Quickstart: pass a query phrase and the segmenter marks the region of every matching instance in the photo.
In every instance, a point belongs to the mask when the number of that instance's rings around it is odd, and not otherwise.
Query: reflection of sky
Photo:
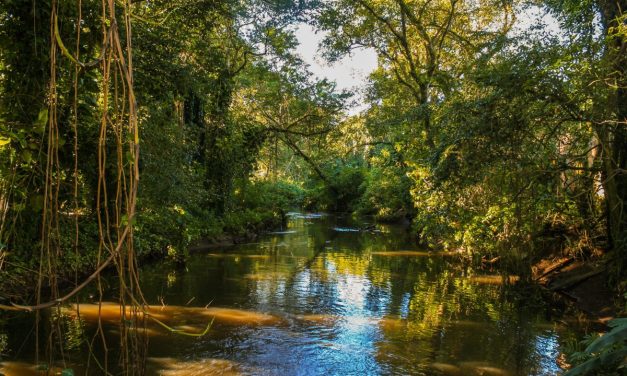
[[[538,363],[537,372],[533,375],[554,375],[561,371],[560,367],[557,364],[556,360],[560,353],[559,347],[558,336],[554,331],[547,331],[542,335],[538,335],[535,339],[535,355],[538,359]]]
[[[375,345],[376,341],[379,336],[376,324],[372,319],[365,317],[351,316],[346,318],[338,325],[336,338],[331,352],[324,355],[329,356],[333,359],[335,364],[342,365],[342,368],[338,370],[338,374],[344,374],[365,375],[378,374],[379,365],[375,357],[376,346]]]
[[[400,317],[403,318],[407,318],[409,314],[409,309],[411,296],[408,292],[403,295],[402,301],[400,307]]]
[[[408,370],[415,370],[433,361],[430,354],[438,354],[446,359],[463,359],[493,366],[499,366],[500,347],[511,346],[511,325],[499,325],[501,313],[491,301],[493,287],[477,286],[472,290],[445,281],[449,278],[458,279],[450,275],[439,283],[434,280],[419,284],[408,285],[397,299],[395,312],[390,312],[393,290],[392,279],[374,284],[369,278],[374,259],[367,253],[358,258],[348,248],[338,252],[319,254],[312,268],[298,268],[289,284],[285,282],[286,277],[272,278],[255,282],[252,286],[258,309],[271,308],[273,302],[295,313],[313,313],[328,314],[335,319],[325,324],[316,323],[307,328],[293,329],[298,335],[290,333],[288,352],[299,359],[300,367],[294,364],[287,367],[296,374],[376,374],[399,367]],[[536,375],[554,374],[560,370],[554,360],[559,353],[557,337],[550,334],[531,337],[533,349],[527,353],[534,359],[510,359],[517,363],[521,361]],[[453,305],[457,298],[465,305],[461,318],[468,314],[473,316],[449,326],[445,312],[423,311],[428,307],[443,307],[446,301]],[[393,316],[391,329],[382,332],[380,320],[386,313]],[[297,240],[302,235],[286,234],[282,241],[292,245],[299,244]],[[300,243],[310,255],[315,253],[316,242],[310,237],[307,245]],[[289,265],[271,265],[264,266],[272,270],[289,268]],[[480,344],[488,344],[496,349],[483,352]],[[479,292],[484,299],[476,300],[471,291]],[[355,263],[368,260],[365,270]],[[296,245],[290,250],[303,255]],[[281,347],[275,338],[267,339]],[[397,360],[405,358],[399,365]]]
[[[442,259],[372,257],[368,250],[407,249],[408,244],[398,244],[394,235],[370,236],[365,242],[363,234],[338,234],[327,230],[339,224],[312,219],[317,233],[297,226],[299,234],[286,234],[262,239],[260,244],[240,246],[224,252],[224,257],[210,257],[200,254],[190,256],[188,270],[173,272],[167,264],[156,264],[141,271],[145,297],[152,303],[163,295],[166,304],[233,308],[275,315],[277,322],[269,325],[248,322],[236,325],[217,322],[204,338],[192,338],[155,330],[158,334],[150,338],[149,356],[175,359],[183,363],[187,360],[225,359],[242,367],[244,373],[267,375],[322,375],[431,374],[434,362],[440,367],[462,370],[456,374],[477,374],[477,370],[467,369],[473,365],[491,367],[512,375],[554,375],[561,371],[556,363],[564,333],[543,321],[543,308],[518,302],[509,295],[502,295],[502,286],[471,284],[457,264],[448,264]],[[333,252],[315,253],[328,239],[341,245]],[[23,345],[23,338],[9,337],[9,351]],[[24,336],[32,330],[32,322],[17,323]],[[116,343],[117,335],[107,330],[108,343]],[[94,326],[85,328],[86,337],[92,336]],[[298,257],[286,257],[289,251]],[[181,313],[180,322],[188,320]]]
[[[353,316],[362,313],[364,309],[367,290],[370,286],[370,283],[367,279],[350,275],[346,275],[337,282],[337,289],[338,293],[337,298],[339,307],[343,316]]]

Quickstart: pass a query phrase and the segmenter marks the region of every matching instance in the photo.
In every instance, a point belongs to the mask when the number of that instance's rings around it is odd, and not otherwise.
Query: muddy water
[[[504,285],[504,278],[473,270],[461,263],[453,254],[429,252],[414,245],[402,227],[377,226],[375,231],[355,231],[367,223],[339,217],[293,214],[287,229],[264,237],[257,243],[199,253],[192,256],[184,270],[163,263],[144,267],[141,275],[144,295],[151,305],[146,312],[168,327],[150,323],[145,330],[149,338],[147,372],[156,375],[479,375],[554,375],[560,372],[557,360],[563,345],[574,335],[559,323],[559,312],[549,309],[533,289],[510,277]],[[74,305],[63,308],[62,315],[72,334],[67,337],[69,365],[78,375],[85,372],[87,356],[81,341],[92,338],[95,318],[100,314],[108,341],[115,348],[119,307],[113,304],[93,305],[86,295],[78,319]],[[6,375],[37,374],[32,354],[27,350],[32,344],[32,319],[20,315],[1,329],[6,345],[0,369]],[[212,327],[201,337],[186,336],[180,333],[203,334],[211,321]],[[88,374],[99,374],[92,361]],[[110,283],[109,291],[115,291],[114,281]]]

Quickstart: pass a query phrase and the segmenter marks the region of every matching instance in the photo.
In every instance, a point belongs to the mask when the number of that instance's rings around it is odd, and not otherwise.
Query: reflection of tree
[[[409,262],[405,259],[405,264],[420,264],[419,273],[407,265],[404,269],[412,271],[413,286],[408,290],[406,275],[391,279],[393,291],[398,284],[397,291],[405,291],[410,297],[406,304],[406,315],[398,304],[399,298],[392,299],[388,317],[384,318],[379,325],[384,338],[379,344],[379,360],[393,367],[407,367],[408,362],[419,368],[430,363],[461,363],[467,367],[479,367],[474,363],[462,363],[480,360],[493,366],[519,370],[525,374],[537,361],[533,359],[536,337],[533,327],[534,314],[526,306],[502,299],[504,288],[476,284],[454,272],[443,268],[444,260],[422,259]],[[395,263],[399,261],[384,259],[378,262]]]
[[[433,362],[449,363],[470,362],[480,360],[491,363],[490,366],[527,371],[534,363],[533,354],[536,336],[533,329],[533,317],[525,307],[503,299],[504,287],[474,283],[471,278],[465,277],[469,271],[442,258],[428,257],[373,257],[369,251],[380,250],[382,242],[361,243],[362,250],[351,251],[347,249],[333,250],[318,255],[309,266],[308,276],[311,280],[308,301],[313,303],[312,310],[323,310],[337,303],[339,291],[334,286],[353,277],[367,280],[364,306],[352,308],[374,316],[385,315],[378,323],[383,339],[377,343],[378,361],[395,369],[418,370]],[[464,367],[478,367],[487,365],[472,363],[464,363]]]

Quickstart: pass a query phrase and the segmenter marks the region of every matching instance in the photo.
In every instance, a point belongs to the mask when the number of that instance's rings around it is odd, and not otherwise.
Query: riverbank
[[[202,230],[196,230],[192,232],[200,235],[196,238],[188,237],[180,243],[180,234],[171,238],[166,235],[175,228],[166,221],[160,228],[168,226],[170,230],[161,233],[157,232],[146,233],[141,226],[137,226],[135,239],[140,245],[135,247],[138,265],[142,266],[160,262],[171,262],[183,266],[190,253],[203,249],[229,246],[254,239],[263,233],[282,226],[285,221],[284,211],[259,211],[254,213],[249,210],[237,216],[232,215],[219,221],[212,221],[208,227]],[[37,278],[39,272],[29,267],[26,260],[12,259],[11,254],[3,253],[0,259],[0,305],[25,304],[32,304],[37,286]],[[65,264],[60,264],[55,276],[58,289],[62,291],[70,289],[90,276],[97,268],[97,251],[98,245],[96,239],[90,239],[84,243],[90,247],[79,250],[82,257],[78,260],[84,266],[75,271],[69,262]],[[103,270],[103,274],[110,273],[116,268],[113,264]],[[42,291],[45,296],[51,294],[45,282]],[[176,227],[183,232],[188,232],[184,227],[180,225]],[[195,222],[192,226],[198,226]]]
[[[557,295],[566,303],[583,314],[589,321],[604,325],[611,320],[623,314],[624,303],[616,290],[612,287],[607,268],[608,261],[602,254],[592,259],[584,261],[571,257],[562,257],[542,260],[534,266],[533,279],[546,290]]]

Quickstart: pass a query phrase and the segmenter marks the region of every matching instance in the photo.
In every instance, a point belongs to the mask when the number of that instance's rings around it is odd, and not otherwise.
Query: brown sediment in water
[[[463,375],[462,369],[461,368],[453,364],[441,363],[436,362],[429,365],[429,368],[433,369],[445,375],[450,376],[459,376]]]
[[[378,321],[378,324],[381,330],[388,333],[404,331],[407,330],[408,325],[411,325],[412,322],[405,319],[389,318],[383,318]],[[480,330],[490,330],[491,326],[485,322],[465,320],[451,320],[441,323],[447,327],[458,327],[467,329]]]
[[[260,273],[253,273],[244,275],[244,279],[250,280],[263,281],[267,280],[284,279],[289,277],[291,275],[287,272],[262,272]]]
[[[392,331],[397,331],[406,328],[407,324],[407,320],[394,318],[383,318],[378,322],[380,329],[387,332]]]
[[[222,359],[205,359],[194,361],[183,361],[172,358],[149,358],[149,361],[155,365],[158,369],[157,374],[163,376],[198,376],[213,375],[232,376],[243,375],[239,369],[241,367],[236,363]]]
[[[276,316],[259,312],[228,308],[208,307],[158,306],[148,306],[145,311],[149,316],[168,324],[186,324],[191,321],[192,322],[207,323],[214,319],[216,323],[232,325],[272,325],[281,323],[282,319]],[[100,307],[96,304],[79,304],[63,310],[71,316],[75,316],[78,310],[80,316],[83,320],[92,321],[96,321],[99,317],[102,321],[111,322],[115,322],[119,321],[121,314],[121,309],[119,305],[113,304],[105,304]],[[144,311],[138,314],[143,317]],[[127,307],[127,314],[131,311]]]
[[[282,319],[276,316],[259,312],[235,309],[210,307],[208,308],[200,308],[201,314],[207,317],[215,317],[216,322],[242,325],[243,324],[270,325],[282,323]]]
[[[206,255],[209,257],[218,258],[238,258],[257,259],[269,259],[273,256],[268,255],[240,254],[219,254],[211,253]]]
[[[484,322],[465,320],[452,320],[447,322],[446,323],[447,326],[452,326],[465,328],[482,329],[487,329],[491,328],[491,326]]]
[[[371,252],[371,255],[377,256],[398,257],[430,257],[449,256],[453,256],[457,254],[454,252],[439,252],[417,251],[387,251],[383,252]]]
[[[464,375],[492,376],[509,376],[511,375],[508,371],[501,368],[496,367],[488,363],[484,362],[462,362],[458,364],[462,370]]]
[[[169,332],[161,330],[160,328],[140,327],[134,327],[134,326],[128,329],[140,335],[144,335],[148,337],[157,337],[167,335]],[[191,333],[199,333],[203,332],[205,328],[199,326],[185,331]],[[114,329],[109,332],[117,336],[120,336],[120,330]],[[173,328],[178,330],[178,327]]]
[[[332,324],[339,320],[340,318],[341,317],[335,315],[321,314],[310,314],[306,315],[301,315],[297,316],[297,318],[303,321],[318,324]]]
[[[61,374],[62,370],[60,367],[51,367],[46,371],[42,370],[38,365],[21,362],[0,362],[0,374],[7,376],[31,376],[52,375],[56,375]]]
[[[506,277],[499,275],[482,275],[478,276],[473,276],[469,278],[470,282],[479,284],[496,285],[501,285],[505,283],[513,284],[519,281],[521,277],[513,275]]]

